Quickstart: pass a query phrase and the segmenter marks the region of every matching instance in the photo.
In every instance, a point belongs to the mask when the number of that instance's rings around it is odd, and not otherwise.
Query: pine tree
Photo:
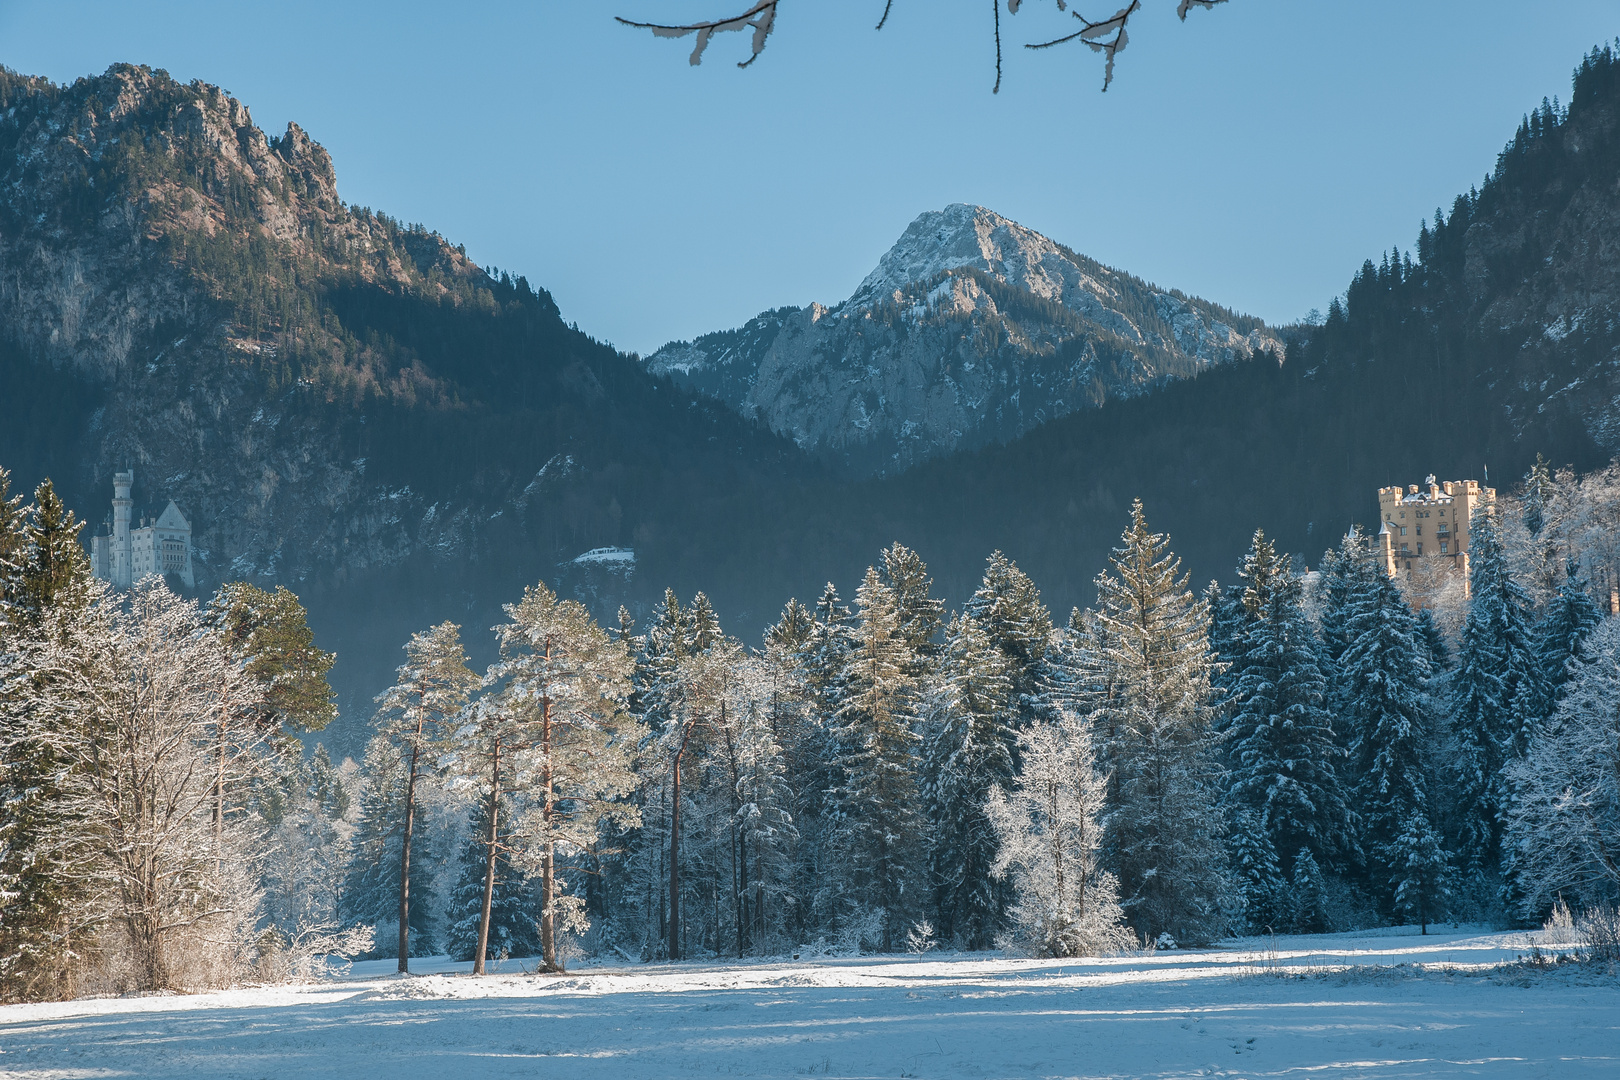
[[[22,504],[22,495],[10,495],[10,473],[0,466],[0,633],[21,618],[17,605],[21,598],[23,568],[27,552],[27,514]]]
[[[1224,889],[1224,859],[1215,804],[1210,678],[1213,661],[1208,648],[1209,613],[1190,592],[1164,536],[1150,531],[1139,499],[1133,504],[1131,523],[1111,557],[1113,572],[1100,575],[1090,682],[1105,693],[1091,717],[1104,742],[1104,760],[1112,775],[1112,797],[1105,817],[1107,858],[1119,878],[1124,907],[1135,929],[1152,940],[1164,934],[1189,942],[1208,941],[1222,930],[1220,899]]]
[[[433,757],[447,747],[460,713],[472,691],[480,684],[477,676],[468,668],[457,625],[446,622],[413,635],[405,647],[407,661],[397,669],[396,685],[378,696],[377,728],[400,746],[405,778],[402,802],[398,809],[402,819],[398,887],[398,971],[408,973],[411,893],[411,859],[418,802],[417,787],[419,779]]]
[[[253,724],[262,732],[279,729],[289,735],[322,731],[338,715],[327,676],[337,657],[316,647],[305,609],[295,594],[280,585],[272,593],[247,583],[234,582],[223,585],[208,604],[209,623],[221,632],[233,657],[244,666],[246,675],[258,688]]]
[[[1228,801],[1253,810],[1255,825],[1263,831],[1276,858],[1289,860],[1305,846],[1324,859],[1349,851],[1350,816],[1336,766],[1342,757],[1326,702],[1327,683],[1318,663],[1318,647],[1303,613],[1301,581],[1261,532],[1257,532],[1239,574],[1240,635],[1232,646],[1239,651],[1225,677],[1231,687],[1224,745],[1228,761]]]
[[[361,767],[358,818],[339,906],[340,917],[349,924],[384,926],[394,924],[398,917],[399,886],[403,867],[403,817],[400,810],[405,800],[406,764],[399,745],[381,733],[369,740]],[[419,874],[412,884],[414,900],[409,909],[409,942],[416,955],[433,955],[438,951],[430,917],[432,881]],[[425,835],[412,831],[411,864],[419,867],[431,861]],[[376,957],[397,957],[397,934],[393,940],[379,940]]]
[[[1294,860],[1291,884],[1294,930],[1304,933],[1319,933],[1331,930],[1327,909],[1326,884],[1320,867],[1309,848],[1301,848]]]
[[[583,931],[588,925],[580,895],[568,892],[557,857],[591,852],[606,825],[632,826],[637,820],[636,809],[623,798],[637,786],[632,762],[643,730],[625,710],[634,665],[623,644],[615,641],[593,621],[581,603],[560,600],[541,583],[526,589],[522,601],[503,607],[509,621],[496,627],[502,655],[486,681],[502,683],[501,707],[524,726],[523,765],[513,773],[525,779],[527,809],[515,827],[523,854],[519,864],[537,873],[542,901],[540,932],[542,962],[546,971],[562,971],[558,931]]]
[[[836,871],[844,886],[844,908],[847,914],[864,907],[876,911],[881,919],[881,950],[892,951],[921,903],[919,884],[922,826],[915,776],[916,730],[914,681],[906,674],[913,659],[903,634],[896,597],[871,567],[857,593],[858,623],[850,635],[850,647],[839,682],[839,705],[831,726],[835,749],[833,789],[829,793],[836,844],[843,861]]]
[[[1529,734],[1545,709],[1547,694],[1529,618],[1529,600],[1511,576],[1492,515],[1482,508],[1471,521],[1470,609],[1463,631],[1458,666],[1450,686],[1451,723],[1458,750],[1458,818],[1456,847],[1464,869],[1476,874],[1493,872],[1499,866],[1502,813],[1507,800],[1502,773],[1507,761],[1520,757],[1528,747]]]
[[[85,587],[91,577],[88,557],[78,539],[82,525],[56,494],[51,481],[45,480],[36,490],[24,530],[24,553],[13,612],[26,626],[37,627],[54,608],[79,608],[88,600]]]
[[[1017,713],[1011,698],[1010,663],[975,619],[961,614],[950,625],[943,665],[933,692],[923,756],[923,786],[930,824],[930,865],[940,934],[962,941],[969,948],[987,948],[993,941],[1009,899],[1006,888],[991,876],[999,842],[984,809],[992,790],[1005,791],[1013,780],[1012,744],[1017,740]]]
[[[1423,754],[1431,733],[1424,687],[1428,667],[1417,641],[1415,618],[1392,577],[1375,572],[1350,599],[1347,627],[1352,642],[1341,661],[1350,705],[1348,719],[1352,731],[1351,762],[1356,784],[1356,802],[1362,823],[1361,845],[1369,860],[1370,882],[1391,907],[1408,871],[1408,850],[1397,845],[1403,836],[1422,834],[1415,823],[1428,821],[1427,767]]]
[[[1538,629],[1540,665],[1546,679],[1550,706],[1556,705],[1570,676],[1571,661],[1579,654],[1581,644],[1603,619],[1602,611],[1590,596],[1586,580],[1580,575],[1578,562],[1572,558],[1567,562],[1565,579]]]
[[[881,553],[880,574],[883,581],[895,594],[902,635],[914,659],[910,676],[915,679],[922,679],[940,654],[939,635],[945,624],[944,601],[931,596],[932,580],[928,575],[926,564],[917,553],[896,542]]]
[[[509,824],[498,829],[496,836],[496,868],[487,926],[483,916],[489,841],[490,809],[486,800],[479,800],[457,860],[459,872],[451,896],[452,919],[446,933],[447,951],[458,961],[475,960],[481,934],[485,937],[485,959],[533,957],[539,950],[537,914],[538,904],[532,886],[512,867],[509,851],[512,840]],[[503,801],[497,820],[511,822],[513,809],[509,801]]]
[[[1395,911],[1419,922],[1425,936],[1429,922],[1443,916],[1449,865],[1449,859],[1425,813],[1417,811],[1405,821],[1401,832],[1390,846],[1387,857],[1393,872]]]
[[[997,855],[989,870],[996,879],[1009,879],[1016,899],[1009,911],[1015,941],[1039,955],[1068,958],[1127,948],[1132,942],[1119,904],[1117,880],[1101,866],[1105,781],[1099,772],[1089,723],[1064,711],[1054,722],[1037,724],[1019,733],[1023,769],[1009,789],[991,786],[984,811],[997,839]]]
[[[964,612],[982,627],[991,641],[1006,657],[1020,726],[1028,724],[1042,716],[1047,679],[1046,660],[1053,629],[1050,614],[1042,603],[1039,592],[1031,579],[999,550],[988,558],[981,584],[964,607]]]
[[[1258,815],[1246,808],[1240,808],[1233,815],[1228,838],[1229,857],[1243,905],[1244,919],[1250,933],[1274,933],[1287,928],[1293,922],[1293,903],[1288,881],[1282,869],[1278,852]]]
[[[1505,845],[1522,916],[1539,921],[1560,895],[1576,908],[1620,903],[1620,705],[1620,619],[1608,617],[1585,639],[1572,666],[1562,701],[1551,720],[1539,731],[1528,756],[1508,764],[1509,779],[1516,796],[1508,809]]]

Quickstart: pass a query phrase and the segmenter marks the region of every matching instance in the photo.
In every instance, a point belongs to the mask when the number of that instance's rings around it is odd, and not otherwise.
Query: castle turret
[[[132,470],[114,474],[113,525],[111,553],[110,580],[115,587],[128,588],[132,583],[132,556],[130,532],[133,502],[131,496],[134,475]]]

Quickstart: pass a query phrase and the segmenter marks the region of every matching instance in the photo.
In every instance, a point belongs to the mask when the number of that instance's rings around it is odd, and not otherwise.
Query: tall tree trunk
[[[554,861],[555,846],[553,836],[554,792],[554,773],[552,759],[551,704],[549,697],[543,697],[541,702],[543,775],[542,780],[542,817],[544,837],[541,862],[542,890],[544,905],[541,918],[541,936],[543,971],[560,973],[563,969],[557,958],[555,938],[555,918],[556,885]],[[550,644],[548,640],[547,651],[549,656]]]
[[[500,746],[500,736],[494,737],[492,753],[492,785],[490,795],[485,877],[480,919],[473,973],[477,975],[485,974],[485,958],[487,953],[497,861]]]
[[[669,897],[668,952],[670,961],[681,959],[680,938],[680,892],[679,865],[681,778],[681,761],[687,742],[688,729],[673,760],[671,822],[669,853]]]
[[[398,973],[409,973],[409,900],[410,862],[414,823],[414,790],[417,778],[418,760],[423,720],[419,712],[415,738],[412,745],[407,787],[398,910]]]

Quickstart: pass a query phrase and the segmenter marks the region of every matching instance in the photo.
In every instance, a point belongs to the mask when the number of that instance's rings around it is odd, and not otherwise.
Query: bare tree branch
[[[1039,50],[1079,40],[1095,52],[1103,53],[1106,57],[1105,73],[1102,89],[1105,93],[1113,79],[1116,55],[1128,46],[1127,25],[1131,17],[1141,10],[1142,0],[1133,0],[1107,19],[1092,21],[1077,12],[1070,13],[1083,25],[1074,33],[1044,42],[1025,45],[1028,49]],[[1194,7],[1209,9],[1227,0],[1180,0],[1177,10],[1178,17],[1184,22],[1189,11]],[[1020,0],[1009,0],[1009,9],[1016,13]],[[1065,10],[1064,0],[1058,0],[1059,10]]]
[[[764,49],[768,37],[774,28],[778,0],[761,0],[740,15],[705,22],[682,25],[668,25],[634,21],[616,17],[616,21],[631,27],[651,30],[656,37],[679,38],[695,33],[697,37],[695,47],[689,58],[691,66],[698,66],[713,34],[717,32],[753,30],[752,53],[748,60],[739,63],[738,68],[745,68],[753,63]]]
[[[694,34],[698,37],[688,62],[695,67],[699,64],[713,34],[718,32],[752,30],[752,53],[737,67],[746,68],[758,58],[774,28],[779,0],[758,0],[752,7],[738,15],[690,24],[659,24],[616,17],[616,21],[630,27],[651,30],[657,37],[678,38]],[[1072,14],[1081,24],[1081,28],[1073,33],[1046,41],[1025,45],[1030,50],[1040,50],[1078,40],[1094,51],[1105,55],[1106,63],[1102,90],[1106,91],[1113,80],[1116,55],[1128,46],[1127,24],[1142,8],[1142,0],[1133,0],[1107,19],[1092,21],[1077,12],[1069,12],[1068,0],[1055,0],[1058,10]],[[998,93],[1002,79],[1002,48],[1000,30],[1001,0],[992,0],[995,55],[995,80],[992,93]],[[1193,7],[1209,9],[1227,0],[1178,0],[1177,15],[1183,22]],[[882,30],[891,14],[894,0],[884,0],[884,8],[875,29]],[[1019,14],[1024,0],[1006,0],[1008,14]]]

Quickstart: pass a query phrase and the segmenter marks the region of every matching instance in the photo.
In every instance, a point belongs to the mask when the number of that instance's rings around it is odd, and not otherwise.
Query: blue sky
[[[1570,71],[1586,49],[1620,32],[1620,11],[1612,1],[1237,0],[1176,23],[1173,0],[1149,0],[1106,95],[1100,59],[1074,47],[1031,54],[1018,45],[1066,29],[1052,0],[1027,0],[1018,17],[1003,17],[1007,75],[994,96],[989,0],[897,0],[887,28],[872,32],[883,0],[782,0],[778,32],[754,67],[739,72],[747,41],[739,34],[717,38],[701,68],[687,66],[688,42],[661,41],[613,23],[613,14],[654,18],[729,14],[749,0],[545,0],[533,3],[369,3],[89,2],[0,0],[0,63],[63,81],[129,60],[225,86],[274,134],[293,119],[334,154],[342,197],[439,230],[481,263],[510,269],[553,291],[567,319],[624,348],[647,352],[667,340],[736,325],[766,307],[845,298],[917,213],[957,201],[981,203],[1102,261],[1276,322],[1296,318],[1340,292],[1362,259],[1413,240],[1420,220],[1483,177],[1522,114],[1548,95],[1567,97]]]

